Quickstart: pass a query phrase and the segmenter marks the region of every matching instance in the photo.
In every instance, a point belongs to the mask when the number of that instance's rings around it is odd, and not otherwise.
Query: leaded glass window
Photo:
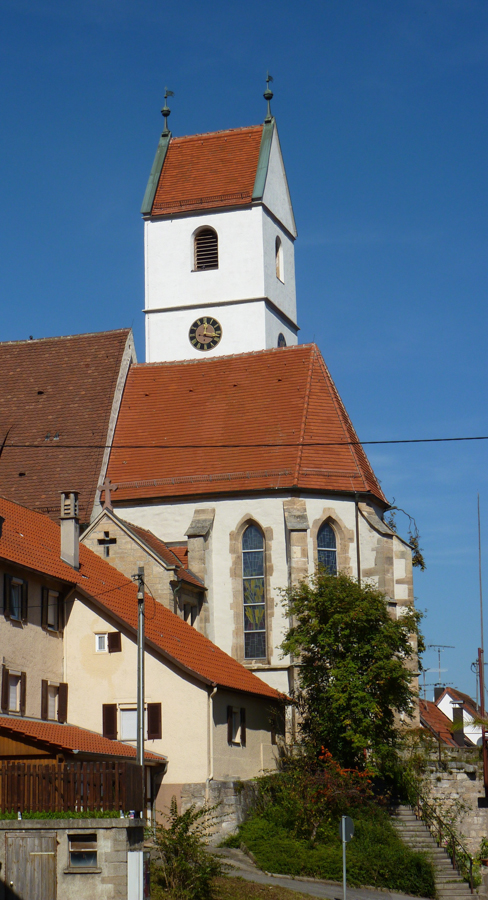
[[[320,527],[317,538],[318,562],[319,568],[326,569],[329,574],[337,574],[337,558],[336,539],[335,534],[330,524],[326,522]]]
[[[266,623],[265,600],[264,561],[264,541],[262,533],[256,525],[252,524],[245,529],[242,540],[243,593],[244,615],[244,655],[246,659],[261,659],[266,657]]]

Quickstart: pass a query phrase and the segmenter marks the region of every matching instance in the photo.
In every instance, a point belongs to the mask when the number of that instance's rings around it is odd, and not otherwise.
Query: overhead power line
[[[77,449],[98,450],[102,449],[121,450],[168,449],[223,449],[264,448],[311,447],[360,446],[453,442],[480,441],[488,440],[488,436],[473,436],[438,438],[423,438],[352,441],[301,441],[272,443],[268,442],[252,443],[228,443],[148,444],[67,444],[61,443],[59,439],[46,440],[41,443],[13,443],[3,446],[3,452],[13,449]]]

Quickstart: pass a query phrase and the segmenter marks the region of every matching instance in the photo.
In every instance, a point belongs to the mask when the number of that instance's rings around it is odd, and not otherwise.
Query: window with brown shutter
[[[19,710],[21,716],[25,716],[26,700],[26,673],[21,671],[20,682],[20,699]]]
[[[5,618],[15,621],[21,622],[26,622],[28,615],[28,582],[5,573],[4,576],[4,608],[3,610]]]
[[[4,665],[2,665],[2,671],[1,694],[1,708],[2,712],[8,712],[9,706],[9,672],[8,668]]]
[[[102,711],[103,736],[112,740],[117,740],[117,704],[103,704]]]
[[[111,653],[117,652],[121,652],[122,649],[121,644],[121,632],[109,632],[107,636],[108,640],[108,652]]]
[[[48,719],[48,681],[43,679],[41,682],[41,719],[46,720]]]
[[[162,707],[161,703],[147,703],[147,740],[160,740],[162,737]]]
[[[213,228],[207,227],[199,230],[196,234],[194,240],[194,270],[198,271],[200,270],[215,269],[219,267],[218,250],[218,237],[216,232]]]
[[[246,708],[240,708],[240,743],[242,747],[246,746]]]
[[[68,698],[68,683],[60,683],[58,693],[58,707],[57,714],[58,722],[63,723],[67,722]]]

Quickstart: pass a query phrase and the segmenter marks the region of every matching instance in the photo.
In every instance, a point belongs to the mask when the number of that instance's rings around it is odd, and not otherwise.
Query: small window
[[[283,251],[281,238],[277,235],[275,243],[275,251],[276,273],[276,277],[284,284],[283,263]]]
[[[4,579],[4,612],[5,618],[18,622],[27,621],[27,607],[28,599],[27,597],[28,585],[27,581],[5,574]]]
[[[41,619],[42,627],[53,632],[58,632],[60,629],[60,608],[61,600],[59,592],[43,587],[41,601]]]
[[[246,708],[238,708],[231,706],[227,706],[227,739],[229,745],[237,745],[242,747],[246,746]]]
[[[217,269],[219,265],[218,252],[218,236],[214,229],[207,227],[199,230],[196,234],[194,240],[194,270],[198,271],[210,269]]]
[[[86,834],[68,834],[69,848],[69,867],[72,868],[92,868],[97,867],[97,834],[88,833]]]
[[[337,560],[336,537],[330,523],[326,522],[320,527],[317,538],[318,564],[319,568],[325,569],[330,574],[337,575]]]
[[[96,644],[96,652],[101,653],[107,652],[108,650],[107,637],[106,633],[95,634]]]
[[[196,620],[198,612],[198,605],[190,603],[185,603],[183,607],[183,612],[184,620],[193,626]]]
[[[287,346],[286,341],[284,334],[280,332],[278,336],[277,345],[278,348],[284,348]]]
[[[59,686],[48,684],[48,720],[54,720],[57,718],[58,704]]]
[[[97,539],[98,545],[102,548],[104,557],[107,558],[110,556],[110,545],[113,545],[117,543],[117,539],[110,536],[109,531],[104,531],[104,537]]]
[[[20,712],[20,683],[21,679],[19,675],[9,673],[8,680],[8,708],[10,712]]]
[[[137,740],[137,708],[132,708],[128,709],[120,709],[120,740],[125,741],[125,740],[132,741]]]

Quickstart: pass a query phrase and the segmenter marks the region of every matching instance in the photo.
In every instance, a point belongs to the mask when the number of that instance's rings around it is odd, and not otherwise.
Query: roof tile
[[[89,731],[80,727],[52,722],[15,717],[0,716],[0,730],[8,730],[11,734],[22,735],[33,740],[48,744],[52,747],[67,751],[121,757],[136,758],[136,748],[124,743],[106,738],[94,732]],[[166,757],[147,751],[145,755],[146,759],[164,761]]]

